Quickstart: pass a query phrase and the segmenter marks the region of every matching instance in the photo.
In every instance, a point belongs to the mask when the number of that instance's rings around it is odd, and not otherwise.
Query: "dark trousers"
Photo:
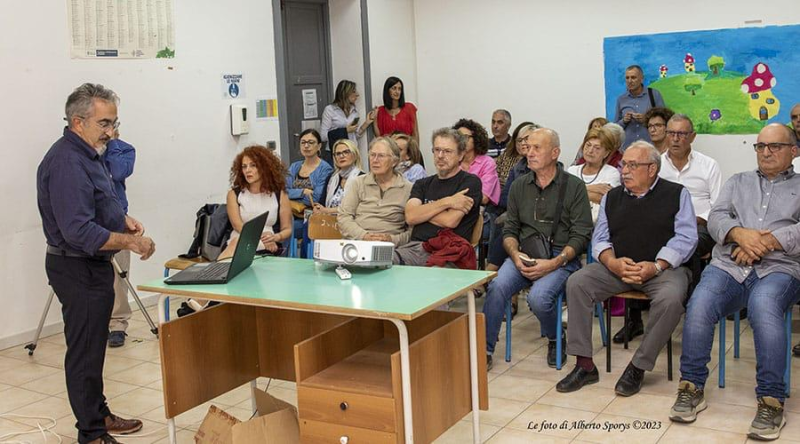
[[[46,270],[49,282],[61,303],[67,349],[64,363],[68,396],[74,415],[77,419],[78,443],[87,443],[106,434],[105,419],[110,413],[103,392],[103,370],[109,323],[114,303],[114,271],[111,262],[90,259],[59,256],[48,254],[46,258]]]

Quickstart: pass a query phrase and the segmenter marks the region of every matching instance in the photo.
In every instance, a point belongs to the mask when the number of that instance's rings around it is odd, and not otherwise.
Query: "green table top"
[[[495,276],[494,272],[475,270],[398,266],[383,270],[347,267],[352,274],[351,280],[340,280],[332,266],[315,264],[313,260],[267,257],[255,260],[253,264],[227,284],[219,285],[166,285],[161,278],[138,286],[139,290],[204,299],[336,314],[360,315],[411,320],[489,281]]]

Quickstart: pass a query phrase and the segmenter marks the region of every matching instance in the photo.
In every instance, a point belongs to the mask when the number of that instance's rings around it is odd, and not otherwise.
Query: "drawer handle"
[[[340,443],[341,444],[348,444],[349,440],[349,437],[347,436],[342,436],[339,441]]]
[[[347,410],[349,406],[347,402],[341,402],[339,407],[342,411],[346,411]]]

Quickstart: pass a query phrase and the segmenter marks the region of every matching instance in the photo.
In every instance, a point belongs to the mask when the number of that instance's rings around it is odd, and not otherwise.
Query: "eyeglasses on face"
[[[433,154],[438,157],[441,156],[450,157],[454,155],[457,151],[457,150],[438,148],[434,147],[432,150]]]
[[[339,151],[334,154],[335,157],[339,157],[343,158],[346,157],[351,154],[351,151],[349,150],[342,150],[344,151]]]
[[[110,130],[115,131],[118,129],[121,123],[119,120],[112,121],[105,119],[98,121],[93,121],[93,123],[97,125],[102,131],[106,132]],[[79,117],[86,122],[87,118],[84,117]]]
[[[650,124],[646,127],[650,130],[655,130],[660,129],[666,127],[666,124],[662,123],[653,123],[651,124]]]
[[[638,167],[645,165],[650,165],[654,163],[652,162],[639,162],[633,161],[627,162],[623,160],[623,161],[620,162],[622,169],[628,168],[630,170],[634,170],[638,169]]]
[[[392,157],[392,155],[390,154],[384,153],[370,152],[368,157],[372,160],[376,160],[383,161]]]
[[[668,131],[670,130],[666,131],[666,135],[669,137],[676,137],[679,139],[686,139],[693,132],[677,131]]]
[[[300,143],[301,146],[313,146],[317,145],[318,142],[316,140],[310,139],[312,140],[301,140]]]
[[[529,135],[527,135],[523,137],[518,137],[515,142],[516,142],[517,145],[529,146]]]
[[[755,143],[753,146],[756,152],[762,153],[768,148],[770,153],[775,153],[779,151],[784,147],[790,147],[795,145],[788,143]]]

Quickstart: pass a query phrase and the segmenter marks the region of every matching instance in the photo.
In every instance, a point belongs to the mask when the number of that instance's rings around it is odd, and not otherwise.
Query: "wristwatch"
[[[654,263],[656,271],[655,276],[657,276],[664,270],[658,262],[659,261],[655,261]]]
[[[562,252],[559,256],[562,260],[562,262],[561,266],[563,266],[567,265],[569,261],[568,258],[567,254]]]

